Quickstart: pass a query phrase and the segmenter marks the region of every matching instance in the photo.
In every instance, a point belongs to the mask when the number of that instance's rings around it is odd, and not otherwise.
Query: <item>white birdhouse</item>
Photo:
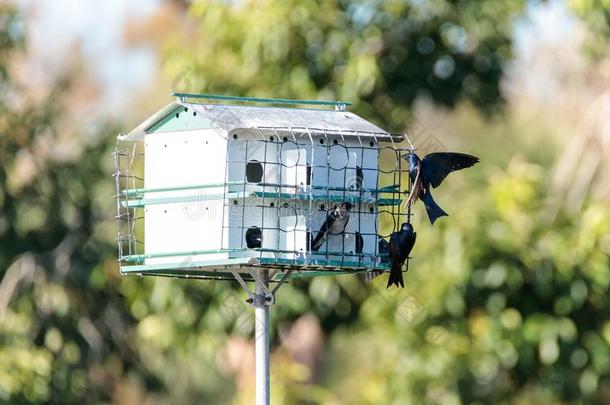
[[[272,278],[287,269],[294,269],[293,277],[344,272],[383,271],[389,268],[387,253],[379,251],[379,237],[388,235],[401,223],[399,206],[408,185],[406,164],[399,156],[403,151],[396,143],[404,140],[403,136],[392,135],[345,109],[346,103],[278,100],[261,100],[309,106],[297,108],[261,107],[259,99],[178,94],[178,101],[165,107],[125,136],[120,136],[115,156],[117,188],[117,220],[119,224],[119,249],[122,273],[209,278],[232,278],[231,273],[255,267],[277,269]],[[232,100],[241,104],[215,104],[187,102],[196,98]],[[317,237],[329,215],[335,224],[323,237]],[[380,160],[391,159],[390,170],[380,172]],[[391,219],[380,225],[380,212]]]

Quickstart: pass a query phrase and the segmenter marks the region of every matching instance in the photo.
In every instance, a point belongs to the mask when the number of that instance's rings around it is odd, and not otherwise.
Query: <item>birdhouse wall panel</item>
[[[229,140],[228,153],[227,157],[228,171],[227,181],[232,182],[240,182],[247,181],[246,173],[246,169],[248,162],[258,162],[262,166],[263,172],[261,182],[268,183],[277,183],[279,175],[278,152],[278,148],[275,144],[268,142],[264,142],[260,140],[260,135],[250,134],[240,135],[239,140]],[[231,190],[239,190],[239,187],[231,186]],[[259,182],[252,182],[253,185]]]
[[[283,187],[279,192],[286,193],[290,193],[294,194],[307,185],[308,148],[292,142],[284,142],[280,148],[280,156],[281,170],[280,174],[281,178],[280,184],[285,184],[290,186],[288,187]]]
[[[277,207],[262,206],[262,202],[259,198],[253,200],[247,200],[245,206],[243,201],[239,201],[238,204],[229,203],[228,210],[228,222],[225,231],[228,235],[227,243],[224,248],[247,250],[246,233],[249,228],[254,226],[261,229],[263,249],[277,249],[279,237],[279,216]],[[261,256],[260,251],[253,250],[245,256]],[[266,252],[262,254],[263,257],[272,257],[274,253]],[[244,256],[244,254],[233,254],[232,252],[231,257]]]
[[[378,172],[379,168],[378,161],[379,154],[378,150],[372,149],[361,149],[361,157],[359,154],[359,165],[362,169],[363,176],[363,187],[366,189],[374,189],[378,188],[377,179]]]
[[[199,130],[193,131],[162,133],[147,134],[145,141],[145,188],[161,188],[218,183],[224,183],[225,177],[224,169],[226,162],[226,142],[218,134],[217,130]]]
[[[281,250],[295,252],[293,253],[280,253],[281,258],[291,259],[303,255],[307,250],[307,239],[308,235],[306,226],[307,222],[305,215],[293,215],[280,215],[280,242],[279,249]]]
[[[157,257],[147,258],[145,264],[172,263],[186,261],[196,261],[222,259],[227,258],[227,253],[211,254],[198,254],[194,252],[217,250],[221,248],[220,230],[222,229],[222,220],[221,209],[218,205],[219,201],[203,201],[194,206],[179,204],[161,204],[148,206],[145,211],[145,253],[153,255],[184,252],[191,252],[190,254],[179,256]]]
[[[146,135],[145,142],[145,165],[144,186],[147,191],[143,197],[145,201],[154,201],[154,204],[147,205],[144,218],[145,227],[144,254],[158,255],[176,252],[217,250],[221,248],[222,214],[223,203],[213,197],[223,193],[223,187],[196,187],[213,184],[224,184],[225,175],[224,170],[226,159],[226,143],[216,130],[199,130],[191,131],[155,133]],[[168,256],[145,259],[147,264],[175,262],[186,258]],[[227,256],[226,255],[197,255],[198,260],[209,260]],[[159,204],[158,201],[173,201]],[[161,188],[165,191],[154,191]]]
[[[351,225],[356,231],[360,233],[363,239],[363,248],[362,253],[373,255],[377,253],[377,236],[378,232],[377,217],[376,213],[370,213],[362,212],[350,219]],[[362,211],[367,210],[364,207]]]

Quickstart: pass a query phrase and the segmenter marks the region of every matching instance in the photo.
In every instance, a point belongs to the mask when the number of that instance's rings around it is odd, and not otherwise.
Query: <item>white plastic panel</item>
[[[313,150],[313,160],[314,164],[313,173],[313,185],[318,186],[345,187],[354,191],[348,191],[346,195],[357,196],[357,168],[362,168],[362,187],[368,189],[375,189],[377,185],[378,150],[370,148],[368,141],[364,138],[362,146],[358,140],[348,138],[342,143],[329,145],[316,143]],[[343,195],[343,191],[330,191],[329,195]]]
[[[246,163],[250,161],[262,162],[264,174],[261,182],[268,183],[277,183],[279,171],[278,158],[278,153],[279,145],[271,142],[263,142],[257,133],[251,134],[240,134],[235,141],[231,136],[229,140],[228,153],[229,162],[228,165],[228,178],[230,182],[242,182],[246,180]],[[232,186],[232,190],[239,190],[239,187]]]
[[[226,142],[223,135],[215,129],[202,130],[156,133],[148,134],[145,139],[145,188],[175,187],[208,183],[224,183],[226,155]]]
[[[304,215],[294,215],[294,211],[290,209],[281,209],[282,213],[280,217],[280,226],[281,230],[280,245],[280,250],[293,251],[297,253],[282,253],[280,257],[290,259],[301,256],[306,253],[307,245],[307,240],[306,219]]]
[[[221,201],[199,201],[196,206],[184,204],[168,204],[150,205],[145,210],[145,253],[150,254],[176,252],[189,252],[215,250],[221,249],[221,240],[220,233],[222,226],[222,212]],[[224,253],[216,253],[212,254],[189,254],[184,256],[147,258],[145,264],[174,263],[178,262],[212,260],[222,259],[229,257]]]
[[[274,207],[270,207],[272,200],[265,199],[266,207],[262,207],[262,199],[250,200],[246,200],[247,204],[243,205],[243,200],[239,199],[235,205],[233,201],[227,206],[228,226],[225,231],[228,235],[228,243],[225,247],[232,249],[247,249],[247,244],[245,238],[246,231],[252,226],[256,226],[262,230],[262,249],[278,249],[279,235],[279,216],[277,203],[274,203]],[[231,257],[238,257],[247,256],[260,257],[262,252],[254,250],[248,250],[244,253],[231,253]],[[262,254],[262,257],[273,257],[273,253],[266,252]]]
[[[290,193],[294,194],[307,185],[307,147],[295,143],[291,141],[288,141],[281,144],[280,151],[281,173],[281,183],[297,187],[285,187],[281,188],[280,192],[285,193]]]
[[[154,255],[178,252],[205,251],[221,249],[222,215],[222,201],[208,199],[209,194],[223,193],[222,186],[215,188],[196,188],[192,189],[145,193],[145,200],[154,200],[177,197],[190,198],[188,202],[167,203],[148,205],[145,210],[145,253]],[[226,153],[226,142],[223,135],[214,129],[157,133],[145,135],[145,188],[149,189],[194,186],[209,184],[224,184]],[[227,257],[225,253],[224,254],[189,255],[182,257],[155,257],[146,259],[145,264],[173,263],[192,260],[213,260]]]

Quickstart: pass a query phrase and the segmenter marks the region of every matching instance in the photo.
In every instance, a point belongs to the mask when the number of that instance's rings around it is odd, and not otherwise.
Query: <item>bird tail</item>
[[[391,268],[386,288],[388,288],[392,285],[396,285],[396,287],[400,287],[404,288],[404,284],[402,271],[400,262],[393,262]]]
[[[430,192],[428,191],[423,193],[420,197],[424,203],[429,219],[432,225],[439,217],[448,216],[448,214],[440,208],[434,200]]]

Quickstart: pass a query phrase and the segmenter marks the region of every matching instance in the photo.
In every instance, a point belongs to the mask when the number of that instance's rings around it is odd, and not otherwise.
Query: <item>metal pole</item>
[[[253,302],[255,309],[255,351],[256,373],[256,405],[269,405],[270,401],[269,366],[269,308],[270,302],[266,302],[266,298],[265,287],[268,287],[269,281],[269,273],[267,269],[260,270],[260,274],[264,283],[264,287],[259,281],[256,281],[256,287]]]

